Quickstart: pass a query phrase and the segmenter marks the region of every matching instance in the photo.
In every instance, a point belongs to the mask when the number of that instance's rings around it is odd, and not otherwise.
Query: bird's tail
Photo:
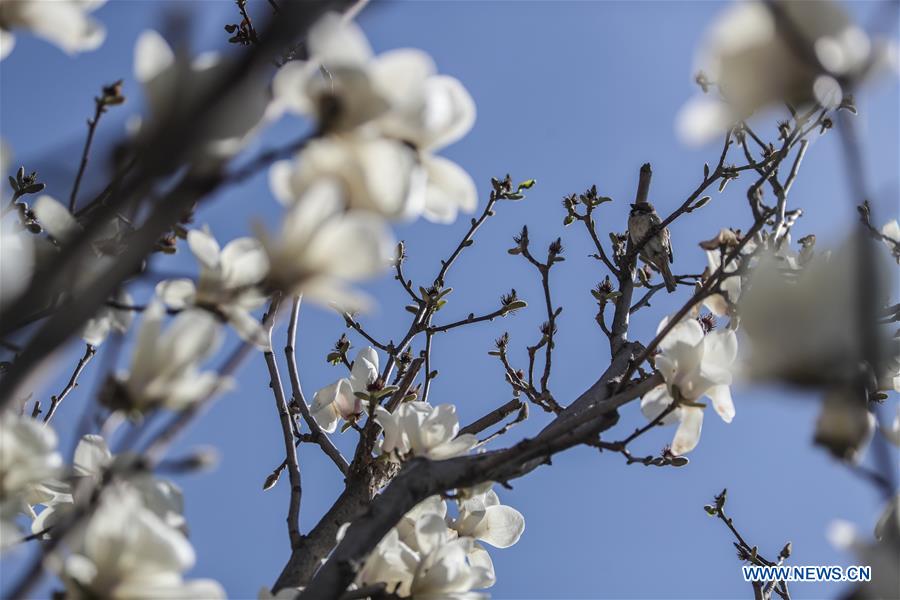
[[[659,267],[668,293],[672,293],[676,290],[677,284],[675,279],[671,272],[668,262],[664,259],[660,261]]]

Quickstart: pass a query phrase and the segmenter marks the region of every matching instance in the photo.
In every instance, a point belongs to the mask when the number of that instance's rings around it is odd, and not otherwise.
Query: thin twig
[[[86,344],[85,352],[79,360],[66,385],[60,393],[51,397],[51,404],[43,420],[44,424],[48,424],[55,414],[58,407],[69,394],[78,384],[78,379],[84,369],[96,353],[96,348],[90,344]]]

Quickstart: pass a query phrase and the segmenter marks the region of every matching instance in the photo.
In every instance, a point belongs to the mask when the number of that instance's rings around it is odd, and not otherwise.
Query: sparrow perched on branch
[[[670,240],[670,234],[667,228],[660,228],[661,221],[653,206],[647,200],[650,178],[652,174],[649,164],[645,164],[641,169],[639,186],[636,201],[631,207],[628,223],[628,230],[631,244],[640,244],[653,229],[657,232],[641,247],[639,255],[642,260],[661,273],[667,290],[670,293],[676,290],[676,281],[671,272],[668,264],[674,261]]]

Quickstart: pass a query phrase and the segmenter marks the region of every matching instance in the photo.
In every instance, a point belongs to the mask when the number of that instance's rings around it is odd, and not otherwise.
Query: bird
[[[670,234],[668,228],[660,228],[661,221],[653,206],[646,199],[647,186],[641,186],[635,203],[631,204],[631,209],[628,221],[628,232],[632,244],[640,244],[652,230],[657,229],[656,233],[641,247],[639,257],[645,262],[661,273],[668,293],[676,290],[676,282],[668,264],[673,262],[673,255],[671,247]],[[649,165],[645,165],[646,169],[646,177],[649,181]],[[645,176],[645,169],[642,167],[642,181]]]

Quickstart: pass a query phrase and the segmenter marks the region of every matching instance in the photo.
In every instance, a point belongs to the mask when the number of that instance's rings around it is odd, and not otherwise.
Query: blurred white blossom
[[[356,585],[385,584],[402,596],[433,599],[444,598],[487,598],[485,594],[473,591],[493,586],[495,579],[493,564],[488,552],[473,538],[460,530],[470,526],[460,524],[461,520],[471,524],[473,532],[477,530],[494,539],[499,547],[506,547],[516,542],[524,527],[524,520],[516,510],[501,505],[492,492],[487,491],[478,495],[470,495],[460,506],[460,518],[453,522],[447,517],[447,505],[438,495],[428,498],[408,512],[382,540],[369,556],[357,575]],[[490,517],[485,512],[484,500],[494,509]],[[483,523],[487,520],[494,522],[493,528]]]
[[[297,198],[321,176],[336,178],[347,188],[345,196],[351,207],[375,210],[393,218],[423,217],[436,222],[453,222],[459,211],[472,212],[477,204],[476,186],[469,175],[456,164],[434,153],[463,137],[473,126],[476,110],[472,97],[457,79],[439,74],[431,57],[417,49],[397,49],[375,56],[361,29],[331,13],[322,18],[309,34],[310,62],[290,61],[279,70],[273,84],[276,103],[283,108],[315,117],[323,128],[334,135],[313,143],[299,155],[296,164],[282,163],[272,168],[271,183],[277,198]]]
[[[379,359],[376,351],[371,347],[365,347],[358,352],[353,362],[349,378],[343,378],[332,384],[318,391],[315,395],[311,413],[323,430],[330,433],[335,431],[338,423],[341,419],[348,420],[355,418],[363,409],[361,399],[357,397],[355,393],[366,393],[369,385],[375,382],[379,375]]]
[[[16,29],[25,30],[52,43],[69,54],[96,49],[105,41],[106,31],[102,24],[89,14],[105,4],[106,0],[0,0],[0,60],[9,55],[15,44],[15,37],[12,31]]]
[[[426,402],[414,401],[400,404],[393,413],[380,406],[375,407],[375,418],[384,430],[384,435],[380,448],[383,453],[393,456],[404,456],[408,454],[415,456],[423,456],[435,460],[450,458],[468,453],[477,444],[477,438],[471,434],[457,435],[460,429],[455,405],[443,404],[434,407]]]
[[[195,307],[207,310],[228,322],[242,339],[265,349],[269,346],[268,336],[263,326],[250,312],[260,307],[265,301],[265,296],[256,286],[264,280],[268,270],[268,260],[261,244],[254,238],[246,237],[233,240],[222,249],[211,234],[202,230],[190,230],[187,235],[188,244],[201,268],[197,285],[191,279],[183,278],[160,282],[156,288],[156,294],[170,309],[179,310]]]
[[[154,301],[144,311],[129,371],[117,375],[115,390],[107,391],[115,396],[107,400],[112,407],[141,411],[163,407],[175,410],[180,410],[226,386],[228,382],[213,371],[199,371],[199,364],[216,352],[221,341],[221,329],[216,317],[204,310],[186,308],[163,330],[165,310],[161,303]]]
[[[52,526],[78,504],[88,504],[96,488],[102,482],[105,471],[119,463],[124,465],[135,457],[128,455],[116,456],[111,453],[103,436],[88,434],[81,438],[75,450],[69,483],[61,483],[50,489],[52,493],[34,503],[46,505],[32,522],[32,532],[37,533]],[[184,504],[181,489],[171,481],[154,477],[150,472],[128,472],[127,477],[118,476],[117,484],[137,493],[143,506],[152,512],[170,527],[183,530],[187,527],[183,516]]]
[[[270,168],[270,186],[276,198],[288,206],[300,201],[310,189],[327,181],[340,189],[347,207],[375,212],[389,218],[415,218],[421,214],[423,197],[422,188],[424,181],[412,150],[401,142],[371,135],[359,134],[331,135],[312,141],[291,161],[279,161]]]
[[[133,306],[133,299],[126,291],[119,291],[112,300],[116,306],[104,305],[95,316],[88,320],[84,326],[81,334],[82,338],[87,344],[96,347],[103,343],[112,331],[123,334],[127,331],[134,319],[134,311],[125,307]]]
[[[139,128],[141,133],[153,128],[210,92],[216,85],[220,85],[230,65],[216,53],[203,53],[189,60],[176,54],[162,36],[157,31],[147,30],[140,34],[135,44],[133,69],[135,79],[142,84],[150,115],[148,122],[143,122]],[[215,157],[228,157],[238,152],[255,132],[264,120],[271,100],[264,82],[251,75],[238,84],[240,88],[231,92],[225,101],[206,111],[203,117],[203,128],[196,133],[199,152]]]
[[[759,110],[783,102],[799,107],[814,102],[829,108],[836,108],[841,102],[845,93],[839,80],[859,80],[893,61],[893,52],[885,43],[870,38],[837,3],[830,0],[791,1],[777,0],[771,8],[761,1],[734,2],[720,14],[707,33],[700,55],[699,66],[722,96],[717,98],[711,93],[693,98],[683,108],[678,118],[679,134],[690,143],[704,143]],[[775,10],[790,22],[789,28],[779,25]]]
[[[112,598],[120,600],[156,599],[161,598],[203,599],[224,598],[226,594],[219,584],[211,580],[183,580],[182,574],[193,566],[195,559],[194,549],[182,533],[171,527],[143,505],[136,491],[122,486],[114,485],[103,493],[99,506],[89,521],[80,544],[76,551],[66,558],[61,570],[61,575],[70,598]]]
[[[308,190],[302,199],[287,209],[276,238],[259,228],[257,234],[268,257],[270,266],[269,283],[274,287],[294,294],[301,293],[307,298],[325,305],[334,304],[345,310],[361,309],[367,306],[366,298],[346,288],[345,282],[358,281],[380,273],[390,264],[394,253],[394,238],[385,223],[375,215],[362,211],[345,211],[341,191],[334,183],[320,182]]]
[[[677,398],[680,404],[662,420],[663,424],[679,423],[672,445],[672,452],[678,455],[685,454],[695,448],[699,440],[703,421],[703,408],[695,404],[703,395],[711,399],[714,409],[727,424],[734,418],[735,411],[729,387],[733,377],[732,373],[737,355],[737,337],[731,329],[716,330],[704,335],[703,329],[697,319],[687,319],[678,323],[662,340],[659,345],[660,352],[655,359],[656,366],[666,382],[654,388],[642,398],[641,408],[645,416],[651,420],[659,416]],[[668,318],[661,322],[657,332],[662,331],[668,322]]]

